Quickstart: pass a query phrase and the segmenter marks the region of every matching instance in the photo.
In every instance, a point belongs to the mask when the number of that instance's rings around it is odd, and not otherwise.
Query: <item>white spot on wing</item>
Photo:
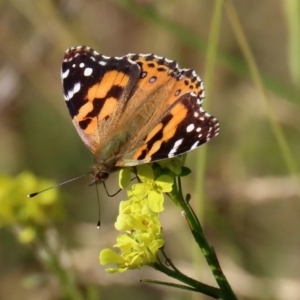
[[[174,61],[170,59],[166,58],[165,57],[165,61],[168,63],[173,63]]]
[[[73,97],[74,93],[74,91],[73,90],[69,90],[66,96],[67,96],[67,100],[66,98],[67,101],[71,99]]]
[[[152,54],[139,54],[140,57],[147,57],[151,55]],[[133,55],[134,55],[134,54],[133,53]]]
[[[178,148],[178,145],[179,147],[182,143],[183,141],[183,137],[182,139],[176,141],[174,145],[174,148]]]
[[[187,126],[186,131],[189,132],[193,131],[195,127],[195,125],[193,124],[191,124]]]
[[[174,144],[173,148],[171,150],[168,155],[168,157],[173,157],[178,148],[182,143],[183,142],[183,138],[178,140],[174,143]]]
[[[70,69],[68,69],[64,72],[62,72],[62,78],[64,79],[68,77]]]
[[[196,148],[198,146],[199,142],[200,141],[196,141],[192,146],[190,150],[192,150]]]
[[[159,60],[164,59],[163,57],[158,55],[154,55],[154,59],[155,58]]]
[[[81,85],[81,84],[82,83],[78,82],[74,85],[73,92],[74,94],[80,91]]]
[[[86,68],[85,68],[84,72],[84,76],[90,76],[92,74],[93,70],[94,69],[88,67]]]
[[[81,88],[81,84],[82,83],[79,82],[75,83],[73,89],[69,90],[65,95],[64,93],[65,100],[68,101],[73,97],[75,93],[79,92]]]

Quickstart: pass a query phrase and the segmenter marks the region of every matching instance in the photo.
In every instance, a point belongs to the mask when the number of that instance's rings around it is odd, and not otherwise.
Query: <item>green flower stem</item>
[[[43,265],[54,274],[56,278],[58,278],[60,286],[63,292],[64,297],[62,298],[66,299],[75,300],[84,300],[83,296],[80,292],[73,277],[62,267],[59,258],[59,254],[49,246],[48,242],[42,237],[36,243],[37,252],[44,252],[47,254],[46,258],[39,256],[39,258]]]
[[[144,279],[139,281],[145,283],[156,284],[165,286],[169,286],[172,287],[186,290],[196,292],[198,292],[195,288],[184,285],[178,284],[162,281],[148,279]]]
[[[216,288],[202,283],[195,280],[187,276],[180,272],[179,272],[177,268],[175,271],[169,268],[162,263],[158,262],[154,264],[153,263],[152,267],[157,270],[158,270],[167,275],[188,285],[193,288],[191,290],[210,296],[216,299],[220,299],[221,294],[219,289]],[[184,286],[186,290],[191,288]],[[181,287],[181,285],[174,285],[177,287]],[[161,281],[160,284],[164,284]]]
[[[199,230],[195,231],[191,230],[197,243],[201,249],[206,259],[207,263],[208,263],[217,282],[222,292],[222,299],[227,300],[237,300],[237,298],[233,292],[221,268],[216,255],[213,248],[209,245],[202,231]]]
[[[211,269],[216,281],[220,287],[221,293],[221,298],[225,300],[237,300],[237,298],[233,292],[221,268],[215,253],[213,249],[209,244],[205,237],[202,227],[196,215],[191,207],[188,202],[184,199],[182,191],[180,178],[179,176],[177,182],[175,181],[171,195],[170,195],[174,202],[178,202],[185,213],[186,219],[191,229],[192,233],[204,256],[207,262]]]

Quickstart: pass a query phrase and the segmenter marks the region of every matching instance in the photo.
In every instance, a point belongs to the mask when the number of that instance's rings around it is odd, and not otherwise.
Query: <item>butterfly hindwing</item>
[[[202,104],[204,97],[204,90],[202,81],[194,71],[189,69],[179,69],[178,65],[173,61],[151,55],[130,57],[141,65],[141,73],[144,77],[139,80],[138,85],[131,99],[138,99],[142,107],[150,106],[155,108],[148,110],[149,118],[139,126],[138,135],[135,135],[125,149],[126,152],[121,152],[116,163],[117,166],[130,166],[173,157],[192,150],[206,142],[219,133],[219,125],[217,120],[204,111]],[[134,116],[126,116],[127,119],[134,119]],[[128,114],[132,111],[128,109]]]

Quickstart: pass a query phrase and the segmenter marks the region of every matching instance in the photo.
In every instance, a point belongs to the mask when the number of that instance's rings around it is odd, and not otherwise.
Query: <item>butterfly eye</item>
[[[96,164],[92,167],[92,169],[90,173],[92,177],[92,181],[90,182],[89,186],[92,186],[96,184],[104,182],[109,176],[109,172],[102,169],[103,167],[103,166]]]

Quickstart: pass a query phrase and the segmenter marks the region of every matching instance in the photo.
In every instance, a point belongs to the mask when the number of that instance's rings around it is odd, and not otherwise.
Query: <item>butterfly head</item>
[[[97,163],[95,163],[92,168],[90,173],[92,177],[92,180],[90,184],[88,185],[90,186],[103,182],[108,178],[110,172],[101,164]]]

